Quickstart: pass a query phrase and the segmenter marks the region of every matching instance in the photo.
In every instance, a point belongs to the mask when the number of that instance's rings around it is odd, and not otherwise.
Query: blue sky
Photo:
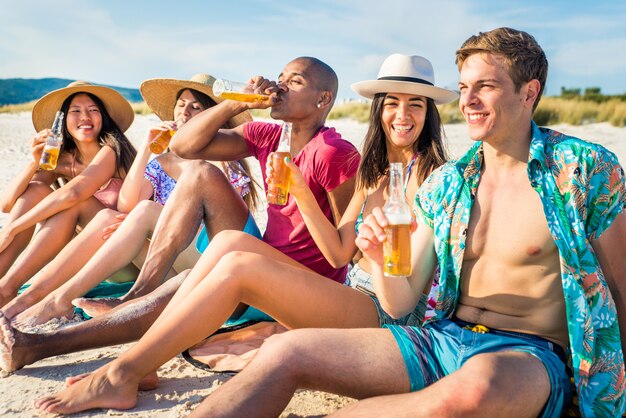
[[[375,78],[384,57],[396,52],[426,56],[434,63],[437,85],[455,88],[459,77],[454,62],[454,52],[469,35],[501,26],[508,26],[527,31],[535,36],[546,52],[550,65],[547,94],[558,94],[561,87],[601,87],[606,94],[626,94],[626,0],[580,1],[435,0],[427,2],[416,0],[310,0],[306,1],[256,0],[201,1],[39,0],[28,1],[0,0],[2,23],[0,27],[0,78],[31,78],[54,77],[77,79],[125,87],[138,87],[142,80],[155,77],[188,78],[200,71],[219,77],[242,80],[257,74],[275,78],[286,62],[297,56],[308,55],[322,59],[337,71],[340,81],[339,98],[356,97],[349,87],[352,82]]]

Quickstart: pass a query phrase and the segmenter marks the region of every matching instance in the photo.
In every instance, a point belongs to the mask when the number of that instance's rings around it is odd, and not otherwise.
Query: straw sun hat
[[[66,87],[53,91],[45,95],[37,101],[32,110],[32,118],[33,124],[37,132],[52,127],[56,112],[60,110],[63,103],[72,94],[81,92],[86,93],[90,93],[98,97],[103,103],[109,115],[115,122],[123,133],[130,127],[134,119],[134,112],[129,102],[119,93],[113,89],[108,87],[96,85],[82,81],[74,81]]]
[[[178,93],[184,89],[194,89],[207,95],[218,104],[224,100],[214,96],[212,88],[215,78],[210,75],[201,73],[195,75],[189,80],[157,78],[147,80],[142,83],[140,87],[140,91],[146,103],[155,114],[162,120],[174,120],[174,108],[176,104]],[[244,123],[252,121],[252,117],[248,111],[235,115],[230,120],[234,126],[238,126]]]
[[[380,69],[377,80],[370,80],[358,82],[351,85],[352,89],[360,95],[371,99],[378,93],[403,93],[424,96],[433,99],[436,104],[441,104],[453,101],[459,96],[456,92],[435,86],[434,73],[432,65],[426,58],[413,55],[393,54],[385,59]]]

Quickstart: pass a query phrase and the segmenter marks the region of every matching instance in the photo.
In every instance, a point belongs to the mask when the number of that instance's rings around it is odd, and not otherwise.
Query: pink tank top
[[[117,203],[119,195],[123,182],[123,180],[118,178],[112,178],[97,191],[92,195],[106,207],[110,209],[117,209]],[[73,178],[76,177],[75,166],[75,157],[73,157],[72,160],[71,170]]]

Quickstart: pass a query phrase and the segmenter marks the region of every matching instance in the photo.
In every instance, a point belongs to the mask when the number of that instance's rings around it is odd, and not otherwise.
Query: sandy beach
[[[91,371],[108,362],[128,348],[127,344],[49,358],[26,367],[10,375],[0,374],[0,417],[19,417],[46,416],[34,408],[32,400],[59,390],[64,387],[64,379],[70,376]],[[229,375],[209,373],[196,368],[179,356],[164,365],[159,372],[162,384],[154,391],[140,392],[138,406],[129,411],[97,410],[75,415],[94,417],[123,416],[136,417],[184,417],[215,388],[228,379]],[[0,114],[0,191],[4,191],[12,177],[22,169],[30,157],[29,140],[35,133],[29,113],[14,114]],[[605,123],[580,126],[559,125],[553,128],[564,133],[602,144],[617,155],[622,164],[626,164],[626,128],[618,128]],[[352,399],[311,391],[299,391],[281,417],[309,417],[325,415],[353,401]],[[465,124],[445,126],[450,151],[453,157],[458,157],[472,142],[467,138]],[[343,137],[353,142],[359,149],[367,126],[351,120],[338,120],[327,123],[342,133]],[[157,117],[151,116],[137,116],[127,135],[136,146],[140,144],[148,128],[157,122]],[[264,225],[264,213],[256,213],[258,223]],[[0,214],[0,225],[6,218],[6,214]],[[255,164],[257,176],[259,168]]]

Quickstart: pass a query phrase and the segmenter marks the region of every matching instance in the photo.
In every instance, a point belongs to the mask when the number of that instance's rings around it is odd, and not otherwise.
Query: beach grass
[[[19,104],[6,105],[0,106],[0,113],[11,113],[30,112],[36,102],[36,100],[30,102]]]
[[[574,125],[583,125],[591,123],[604,122],[609,122],[612,126],[622,127],[626,126],[626,101],[617,99],[613,99],[599,103],[590,100],[566,99],[559,97],[547,97],[542,99],[534,115],[535,122],[540,125],[550,125],[560,123],[564,123]]]

